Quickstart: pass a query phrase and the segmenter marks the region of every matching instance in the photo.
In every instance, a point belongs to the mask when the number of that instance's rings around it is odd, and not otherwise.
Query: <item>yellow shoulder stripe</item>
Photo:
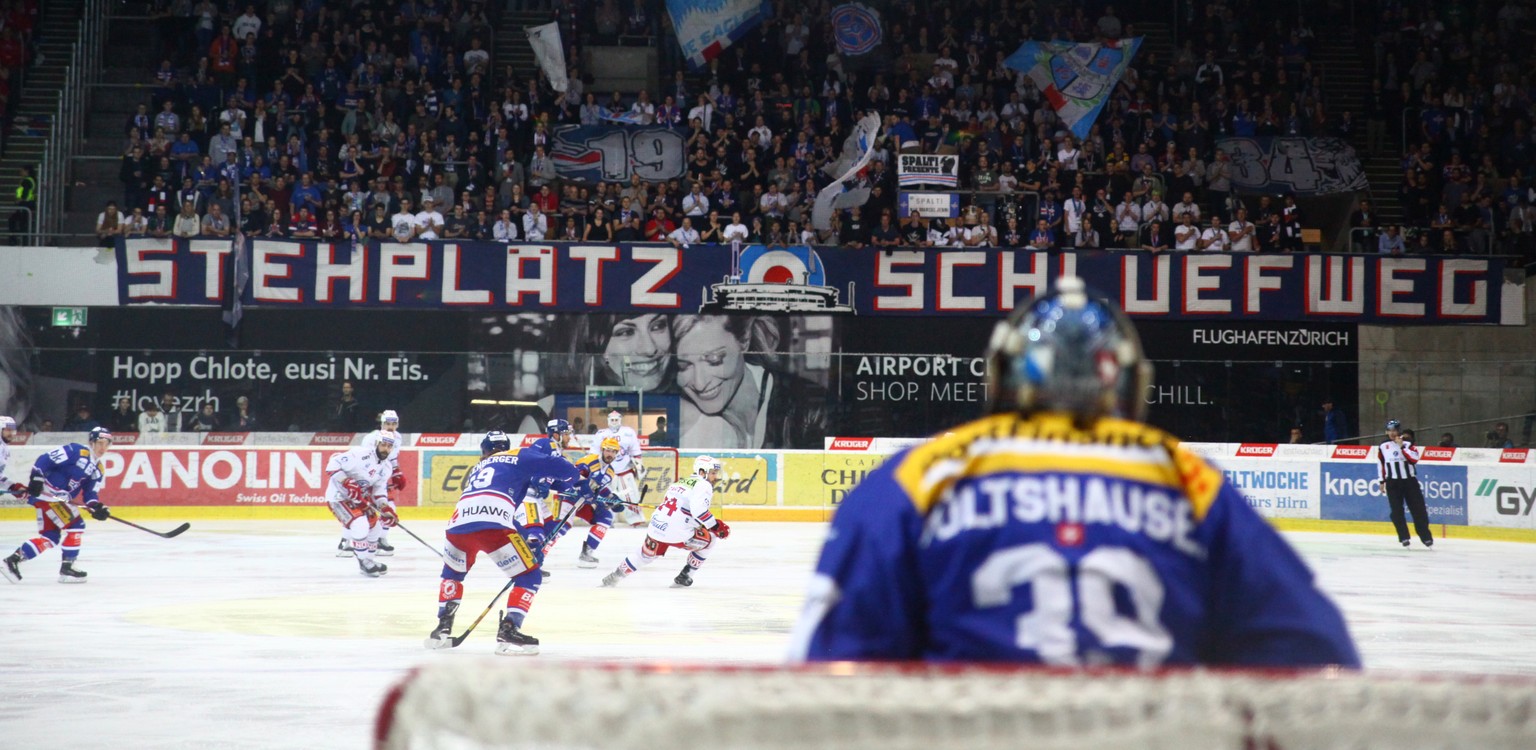
[[[1221,485],[1222,475],[1199,457],[1180,447],[1176,438],[1148,425],[1108,417],[1080,427],[1066,413],[1040,413],[1031,415],[995,414],[960,426],[911,450],[893,470],[893,477],[920,512],[926,513],[959,477],[990,474],[1060,472],[1104,475],[1183,491],[1189,497],[1196,520],[1203,518]],[[1020,447],[1008,446],[1007,441],[1019,441]],[[976,449],[983,440],[988,444]]]

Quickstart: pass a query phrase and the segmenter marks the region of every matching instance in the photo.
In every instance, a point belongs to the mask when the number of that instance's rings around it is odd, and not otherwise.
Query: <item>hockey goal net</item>
[[[682,469],[679,451],[675,448],[646,446],[642,448],[641,460],[646,472],[644,484],[647,492],[659,496],[664,495],[668,486],[678,480]],[[650,502],[658,502],[653,498]]]
[[[857,665],[840,663],[793,668],[722,668],[667,665],[529,663],[481,660],[419,668],[390,692],[378,718],[375,747],[381,750],[440,750],[474,748],[557,748],[561,750],[635,750],[693,746],[731,750],[927,750],[956,749],[1318,750],[1378,748],[1531,748],[1536,739],[1536,682],[1509,678],[1408,678],[1333,671],[1297,673],[1196,671],[1136,672],[1069,672],[999,667]]]

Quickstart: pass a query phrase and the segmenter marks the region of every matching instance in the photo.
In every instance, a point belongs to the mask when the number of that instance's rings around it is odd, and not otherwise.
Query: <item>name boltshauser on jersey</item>
[[[1071,523],[1111,525],[1158,542],[1168,543],[1187,556],[1203,559],[1207,551],[1192,538],[1195,527],[1190,503],[1164,490],[1108,478],[1007,476],[984,479],[949,491],[929,515],[919,545],[925,547],[950,540],[964,531],[994,529],[1009,523]]]
[[[1306,329],[1286,330],[1253,330],[1197,328],[1192,331],[1192,344],[1217,345],[1292,346],[1299,347],[1322,346],[1348,346],[1350,342],[1350,332],[1341,330],[1327,331]]]

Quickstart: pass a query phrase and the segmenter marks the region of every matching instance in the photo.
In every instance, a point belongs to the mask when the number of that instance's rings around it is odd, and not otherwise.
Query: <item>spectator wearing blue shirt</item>
[[[1333,399],[1329,398],[1322,403],[1323,415],[1323,430],[1325,441],[1331,444],[1336,443],[1347,437],[1348,429],[1344,416],[1341,411],[1336,410]]]
[[[1405,243],[1397,225],[1388,225],[1384,233],[1378,237],[1378,250],[1380,254],[1389,255],[1403,255],[1406,251]]]

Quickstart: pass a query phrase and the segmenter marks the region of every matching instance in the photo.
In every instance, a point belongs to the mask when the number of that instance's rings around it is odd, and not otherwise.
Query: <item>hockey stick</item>
[[[423,539],[407,528],[402,525],[397,519],[394,526],[400,529],[419,542],[441,558],[445,559],[441,551],[433,547]]]
[[[162,538],[173,538],[187,531],[190,527],[190,523],[184,523],[168,532],[159,532],[126,520],[116,515],[110,515],[111,519]]]
[[[452,637],[450,641],[450,647],[459,647],[475,629],[514,585],[515,579],[510,578],[504,586],[480,614],[461,635]],[[587,502],[587,498],[580,498],[555,526],[550,535],[551,538],[561,530],[575,513]],[[544,554],[542,548],[533,555],[536,563],[530,570],[539,568],[543,564]]]

